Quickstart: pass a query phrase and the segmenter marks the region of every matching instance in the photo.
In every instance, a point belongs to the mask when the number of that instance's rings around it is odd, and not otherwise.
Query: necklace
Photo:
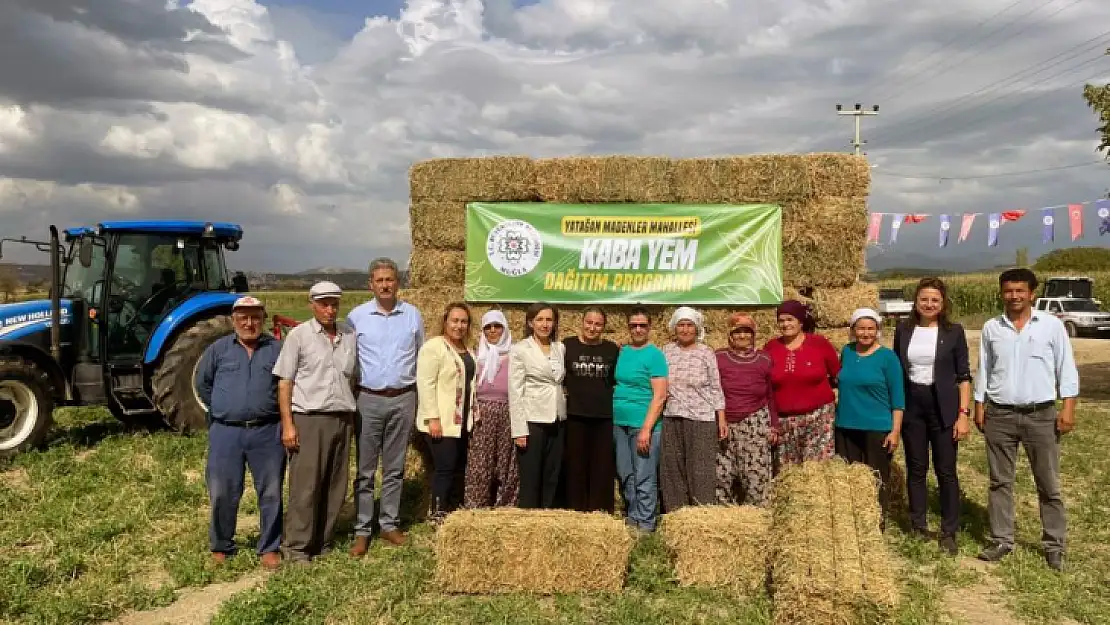
[[[747,356],[743,353],[738,353],[730,349],[726,351],[726,355],[730,360],[739,364],[746,364],[754,362],[759,353],[754,350],[749,350]]]

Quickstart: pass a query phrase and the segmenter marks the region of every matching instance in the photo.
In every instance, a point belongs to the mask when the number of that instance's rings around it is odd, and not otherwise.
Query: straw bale
[[[908,501],[907,478],[904,467],[900,464],[896,462],[891,462],[889,483],[890,497],[890,504],[889,513],[890,517],[895,519],[908,518]]]
[[[849,464],[838,458],[825,461],[812,461],[785,468],[776,480],[772,495],[772,586],[775,597],[774,618],[775,625],[850,625],[862,614],[887,618],[898,601],[896,564],[881,534],[876,473],[864,464]]]
[[[870,191],[870,167],[865,157],[833,152],[835,153],[813,153],[805,156],[807,165],[809,182],[813,195],[817,196],[866,197]]]
[[[432,286],[463,286],[466,272],[465,252],[461,251],[426,249],[414,248],[409,261],[409,282],[412,288],[418,288]]]
[[[429,516],[431,504],[431,483],[433,464],[430,450],[418,431],[414,428],[410,437],[410,442],[406,455],[404,470],[404,480],[402,496],[401,517],[417,522],[426,520]]]
[[[780,202],[812,195],[807,162],[803,155],[781,155],[767,154],[759,155],[684,159],[676,162],[674,177],[674,194],[677,201],[687,203],[713,203]]]
[[[623,521],[604,513],[583,513],[566,510],[498,509],[462,510],[449,514],[436,533],[434,549],[436,558],[435,581],[444,592],[496,594],[521,591],[542,594],[594,591],[619,592],[623,586],[629,558],[635,540]]]
[[[865,197],[822,197],[784,204],[782,241],[783,245],[783,280],[786,285],[813,287],[841,287],[853,285],[865,270],[866,229],[868,220]]]
[[[575,203],[634,202],[639,203],[674,202],[672,183],[675,161],[665,157],[598,156],[542,159],[535,161],[536,187],[539,196],[544,202]]]
[[[466,242],[466,201],[414,200],[410,206],[410,228],[413,247],[417,249],[464,251]]]
[[[770,515],[768,510],[753,506],[730,506],[706,505],[684,507],[661,517],[659,533],[675,559],[675,567],[680,585],[725,588],[737,594],[751,596],[759,593],[765,587],[767,576],[767,552]]]
[[[877,285],[870,283],[858,283],[845,288],[820,288],[814,289],[812,298],[814,311],[818,319],[819,326],[823,328],[834,328],[847,327],[852,314],[857,308],[866,307],[877,309],[878,303],[878,290]]]
[[[409,169],[410,197],[414,200],[467,201],[531,201],[536,199],[534,162],[530,158],[521,156],[489,156],[469,158],[447,158],[428,160],[416,163]]]

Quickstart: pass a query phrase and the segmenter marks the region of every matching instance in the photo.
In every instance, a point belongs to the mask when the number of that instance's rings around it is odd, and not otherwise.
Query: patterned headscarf
[[[483,315],[481,322],[481,331],[478,353],[478,361],[483,363],[483,374],[482,381],[492,384],[498,372],[500,364],[500,356],[509,352],[512,344],[511,332],[504,314],[499,310],[491,310]],[[492,323],[499,323],[504,329],[499,341],[496,345],[490,345],[483,330]]]
[[[705,336],[704,319],[702,314],[691,307],[683,306],[676,309],[668,323],[668,327],[671,333],[674,334],[677,324],[681,321],[691,321],[697,328],[697,341],[702,342]]]

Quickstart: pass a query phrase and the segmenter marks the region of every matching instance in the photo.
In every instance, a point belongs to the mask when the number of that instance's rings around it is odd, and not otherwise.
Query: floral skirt
[[[479,400],[478,406],[480,418],[470,435],[465,480],[464,508],[485,508],[517,505],[519,486],[519,466],[514,440],[511,434],[511,426],[508,403],[503,401],[489,401]]]
[[[798,415],[780,415],[780,425],[781,433],[776,455],[776,471],[789,464],[800,464],[809,460],[823,460],[832,458],[835,452],[834,436],[835,402],[831,402],[813,411]]]

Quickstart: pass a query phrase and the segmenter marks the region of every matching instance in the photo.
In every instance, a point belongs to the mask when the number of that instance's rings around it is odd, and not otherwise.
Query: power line
[[[941,181],[950,180],[967,180],[1006,177],[1086,167],[1098,164],[1106,166],[1106,162],[1102,160],[1052,167],[1028,170],[969,176],[921,175],[875,170],[872,175],[910,179],[933,180]]]
[[[965,34],[969,35],[976,30],[990,21],[1025,1],[1026,0],[1016,0],[1016,1],[992,15],[982,20],[973,26],[965,33],[957,33],[951,38],[939,47],[932,50],[924,57],[908,67],[907,71],[911,70],[923,62],[932,58],[953,44]],[[864,93],[877,86],[887,79],[898,68],[896,66],[865,85],[859,92]]]
[[[1023,33],[1039,22],[1035,21],[992,46],[976,51],[977,45],[973,45],[962,54],[955,57],[953,63],[940,63],[934,68],[941,68],[939,72],[926,76],[924,80],[938,77],[957,65],[966,58],[970,58],[971,55],[982,55],[982,53],[995,48]],[[1049,0],[992,31],[982,38],[978,40],[977,44],[982,44],[989,40],[995,35],[1004,31],[1012,25],[1024,18],[1052,4],[1055,0]],[[904,95],[908,90],[920,85],[922,81],[914,81],[914,83],[892,94],[887,93],[881,98],[892,100]],[[1041,20],[1050,18],[1074,6],[1084,0],[1073,0],[1070,4],[1058,9]],[[906,81],[898,81],[895,85],[904,83]]]
[[[897,133],[908,132],[911,128],[920,126],[928,120],[939,117],[945,113],[959,107],[961,103],[973,101],[978,96],[986,95],[1000,88],[1017,83],[1027,78],[1031,78],[1047,70],[1069,61],[1091,50],[1107,44],[1103,40],[1110,36],[1110,29],[1077,45],[1029,67],[1014,73],[958,98],[942,108],[929,112],[915,119],[912,114],[909,118],[909,122],[904,121],[897,124],[892,123],[878,126],[874,132],[879,136],[883,136],[884,131],[897,127]],[[922,107],[918,110],[924,110],[928,111],[928,107]]]

